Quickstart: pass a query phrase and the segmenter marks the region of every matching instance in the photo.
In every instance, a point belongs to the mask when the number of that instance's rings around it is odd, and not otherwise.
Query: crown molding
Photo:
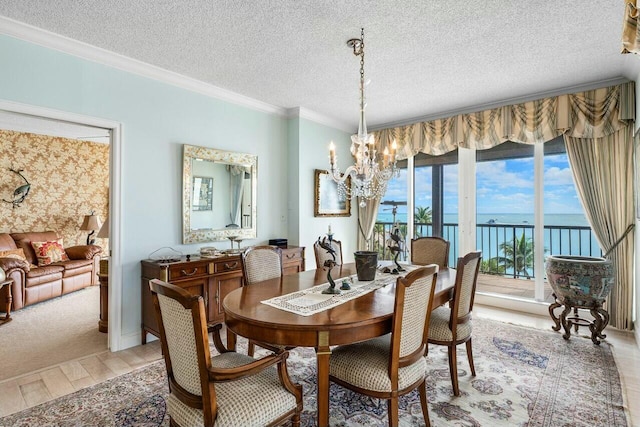
[[[350,134],[354,133],[354,127],[348,123],[332,118],[302,107],[295,107],[287,110],[287,117],[291,118],[298,117],[302,118],[346,132]]]
[[[0,16],[0,33],[48,48],[144,77],[148,78],[228,102],[263,112],[287,117],[287,112],[285,108],[266,103],[201,81],[119,54],[76,40],[8,18]]]
[[[370,126],[370,129],[375,131],[385,129],[393,128],[418,123],[431,121],[463,114],[467,114],[496,108],[508,105],[512,105],[560,95],[575,93],[625,83],[633,79],[625,77],[617,77],[615,78],[602,80],[548,91],[540,92],[525,96],[510,98],[492,103],[480,104],[474,106],[451,110],[434,114],[407,119]]]

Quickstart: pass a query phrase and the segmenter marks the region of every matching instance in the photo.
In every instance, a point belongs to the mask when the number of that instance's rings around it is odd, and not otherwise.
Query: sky
[[[513,159],[479,162],[476,166],[476,198],[478,214],[534,214],[533,157],[521,159]],[[572,174],[566,154],[546,155],[544,161],[544,214],[582,214],[583,210],[575,190]],[[444,169],[444,213],[458,213],[458,165],[446,165]],[[432,207],[431,192],[431,167],[416,168],[416,199],[415,206]],[[390,181],[383,200],[406,201],[406,169],[403,169],[399,178]],[[391,206],[382,205],[378,214],[390,212]],[[398,206],[398,214],[406,214],[406,206]]]

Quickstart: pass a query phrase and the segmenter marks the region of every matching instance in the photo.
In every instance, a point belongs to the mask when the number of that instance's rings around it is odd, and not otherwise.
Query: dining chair
[[[458,258],[456,270],[456,279],[453,292],[453,298],[450,303],[450,307],[442,306],[433,310],[429,327],[429,343],[448,346],[449,368],[454,394],[460,396],[458,380],[456,349],[458,344],[466,343],[467,356],[472,376],[476,375],[473,361],[472,348],[472,330],[471,313],[473,306],[478,274],[481,258],[481,251],[469,252],[465,257]]]
[[[272,246],[262,245],[264,246],[254,246],[247,249],[243,252],[241,258],[245,285],[250,285],[257,282],[280,277],[282,276],[282,253],[280,248]]]
[[[365,395],[387,400],[389,425],[398,426],[398,397],[418,388],[425,425],[430,426],[427,404],[426,387],[426,377],[427,365],[424,356],[427,346],[430,314],[434,293],[438,268],[435,264],[416,269],[403,278],[399,277],[396,282],[394,312],[392,320],[392,330],[390,334],[354,344],[339,346],[333,349],[329,361],[329,376],[330,380],[346,388]]]
[[[316,263],[316,268],[322,268],[326,260],[332,259],[331,255],[327,251],[327,250],[321,247],[318,241],[316,241],[313,246],[315,255]],[[342,252],[342,246],[340,241],[336,240],[332,240],[331,245],[335,251],[336,258],[335,261],[337,266],[342,265],[343,261]]]
[[[303,407],[301,386],[291,381],[286,367],[287,351],[268,355],[257,360],[225,348],[220,335],[221,323],[213,325],[208,330],[204,303],[202,296],[191,294],[182,288],[153,278],[149,284],[159,328],[162,351],[166,367],[170,392],[166,403],[171,426],[245,426],[279,425],[290,420],[294,426],[300,426],[300,416]],[[212,333],[214,346],[221,354],[211,357],[208,332]]]
[[[241,256],[242,265],[244,276],[244,285],[251,285],[257,282],[282,277],[283,273],[282,268],[282,252],[280,248],[272,246],[265,245],[251,247],[244,251]],[[267,344],[257,343],[253,341],[249,341],[247,354],[253,357],[256,344],[273,351],[277,351],[283,349],[279,347],[273,347]]]
[[[423,265],[436,264],[441,268],[448,268],[448,263],[450,242],[440,237],[434,236],[427,237],[422,237],[411,240],[411,264]]]

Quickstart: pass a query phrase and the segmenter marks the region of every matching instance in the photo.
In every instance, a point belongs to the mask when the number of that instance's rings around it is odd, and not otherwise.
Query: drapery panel
[[[622,48],[621,53],[640,53],[640,36],[638,24],[639,11],[638,9],[636,0],[626,0],[625,14],[623,22],[622,41]]]
[[[630,125],[614,133],[600,138],[575,138],[565,134],[564,138],[577,190],[584,207],[585,213],[603,251],[608,254],[607,258],[612,260],[615,273],[615,281],[606,305],[611,317],[610,321],[611,325],[621,329],[630,329],[632,321],[633,291],[633,261],[634,233],[624,233],[635,223],[633,199],[633,145],[632,126]]]
[[[379,206],[381,200],[378,198],[365,200],[365,207],[360,207],[360,201],[359,199],[357,205],[358,207],[358,231],[357,250],[371,250],[369,243],[371,242]]]
[[[632,131],[635,118],[635,83],[630,82],[619,85],[505,106],[478,112],[381,130],[373,132],[379,153],[395,139],[399,145],[398,158],[402,159],[421,152],[432,155],[440,155],[461,148],[487,149],[508,141],[530,144],[543,143],[564,134],[569,159],[580,197],[589,221],[605,252],[622,237],[629,223],[633,223],[633,167],[618,162],[632,160]],[[631,329],[633,281],[631,273],[633,264],[633,233],[628,233],[610,255],[616,269],[616,284],[607,305],[611,315],[611,324],[622,329]],[[586,144],[598,154],[598,162],[589,160],[593,154],[580,155],[578,147]],[[377,214],[377,205],[368,204],[364,212],[359,212],[361,218],[374,219],[373,208]],[[589,174],[597,170],[599,174],[616,173],[615,177],[603,178],[591,182]],[[614,203],[616,209],[602,211],[602,204]],[[607,195],[609,199],[602,195],[597,198],[588,195],[594,191]],[[637,19],[638,9],[628,7]],[[607,169],[606,173],[598,168]],[[603,145],[613,146],[607,149]]]

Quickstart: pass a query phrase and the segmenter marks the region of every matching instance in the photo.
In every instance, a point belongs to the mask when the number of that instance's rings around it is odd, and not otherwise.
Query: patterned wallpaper
[[[102,223],[105,219],[108,211],[109,189],[109,145],[71,139],[19,132],[0,130],[0,199],[13,200],[13,190],[25,183],[20,177],[8,169],[23,169],[22,173],[31,185],[29,194],[20,206],[13,208],[11,203],[0,201],[0,233],[55,230],[63,237],[65,247],[86,243],[87,232],[79,230],[84,216],[94,210],[99,216]],[[96,243],[106,249],[107,243],[105,239],[96,239]]]

